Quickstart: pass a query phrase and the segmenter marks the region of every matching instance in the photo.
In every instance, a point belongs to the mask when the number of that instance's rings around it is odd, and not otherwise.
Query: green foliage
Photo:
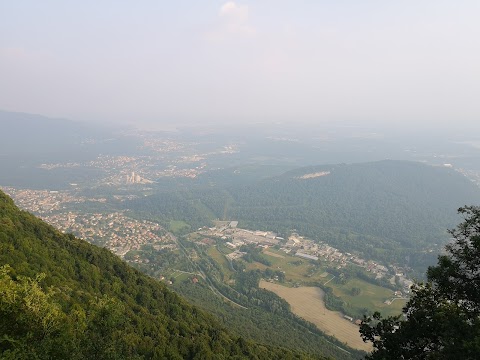
[[[440,256],[437,265],[429,268],[427,274],[428,282],[416,285],[413,291],[413,295],[403,310],[404,316],[384,318],[378,313],[365,319],[361,327],[361,333],[364,340],[373,342],[375,350],[368,358],[373,359],[477,359],[480,352],[480,207],[465,207],[458,210],[466,219],[454,230],[450,231],[455,241],[446,246],[447,254]]]
[[[134,210],[138,217],[144,219],[149,219],[163,224],[165,227],[179,235],[188,233],[190,229],[210,225],[215,216],[191,191],[182,188],[181,192],[170,189],[157,195],[150,196],[145,199],[136,199],[129,202],[125,202],[124,206],[128,209]]]
[[[209,315],[183,300],[160,283],[130,267],[108,251],[89,244],[70,235],[64,235],[33,216],[16,208],[10,198],[0,192],[0,320],[0,358],[15,359],[196,359],[201,358],[298,359],[310,357],[286,349],[257,344],[230,334]]]
[[[33,279],[20,276],[16,281],[10,276],[11,268],[7,264],[0,268],[0,332],[1,336],[0,345],[0,351],[5,359],[15,359],[41,358],[43,353],[57,353],[63,346],[63,341],[59,336],[65,329],[66,314],[61,310],[60,306],[52,301],[53,293],[52,288],[45,291],[38,284],[46,276],[40,275]]]
[[[253,244],[249,244],[251,245],[243,245],[240,247],[240,251],[245,252],[246,252],[242,259],[250,263],[254,262],[254,261],[262,264],[267,266],[271,266],[272,265],[271,261],[264,256],[261,251],[261,248],[257,247]]]
[[[326,287],[322,286],[325,292],[325,298],[324,296],[325,305],[329,310],[338,311],[345,313],[348,313],[345,308],[345,304],[343,300],[333,294],[333,290],[329,287]]]
[[[357,287],[353,287],[351,290],[351,294],[352,296],[356,296],[360,295],[361,291],[361,289]]]

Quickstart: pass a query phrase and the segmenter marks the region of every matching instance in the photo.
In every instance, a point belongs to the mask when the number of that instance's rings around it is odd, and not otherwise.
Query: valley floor
[[[357,349],[369,352],[373,349],[370,343],[364,343],[360,336],[359,327],[348,320],[343,318],[341,313],[329,310],[325,306],[323,299],[324,293],[322,289],[315,287],[305,287],[291,288],[277,284],[261,280],[259,287],[273,292],[284,299],[290,304],[292,312],[308,321],[314,323],[319,329],[327,334],[335,337],[349,346]]]

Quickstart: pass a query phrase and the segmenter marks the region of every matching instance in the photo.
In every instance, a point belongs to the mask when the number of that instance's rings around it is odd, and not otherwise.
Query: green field
[[[163,280],[166,282],[173,278],[176,280],[174,281],[183,281],[192,277],[193,275],[182,272],[175,270],[172,269],[172,270],[167,271],[164,275],[165,279]]]
[[[390,305],[384,304],[385,300],[390,300],[394,298],[392,290],[380,286],[374,285],[363,280],[356,278],[351,279],[344,285],[338,284],[334,281],[329,281],[333,276],[327,273],[324,267],[312,263],[308,260],[286,254],[284,252],[268,249],[267,251],[277,256],[273,256],[263,253],[272,263],[271,269],[285,271],[286,277],[286,281],[285,286],[291,286],[294,284],[300,284],[316,282],[324,284],[328,282],[328,286],[332,288],[334,294],[342,299],[346,304],[345,308],[350,309],[354,312],[363,312],[366,308],[370,311],[379,311],[384,315],[399,315],[406,302],[405,300],[395,300]],[[267,266],[254,262],[246,265],[248,270],[254,270],[256,269],[265,270]],[[352,296],[352,288],[360,288],[360,295]],[[282,255],[283,258],[277,257]]]
[[[227,281],[233,278],[234,274],[231,270],[228,260],[223,253],[222,253],[214,246],[213,246],[208,249],[208,255],[220,265],[225,276],[224,281]]]
[[[190,225],[183,221],[175,220],[171,220],[168,224],[169,230],[174,233],[178,233],[184,230],[188,230],[190,229]]]
[[[396,300],[389,305],[384,303],[385,300],[393,298],[393,291],[389,289],[374,285],[360,279],[355,278],[349,280],[343,285],[335,283],[335,281],[331,281],[328,285],[332,288],[335,295],[343,299],[347,304],[346,308],[359,309],[365,308],[374,311],[379,311],[385,316],[400,314],[402,309],[406,302],[405,300]],[[359,295],[353,296],[352,295],[351,291],[354,287],[362,289]]]
[[[257,262],[246,263],[246,270],[265,270],[268,268],[275,270],[285,271],[286,279],[282,285],[287,287],[308,286],[314,286],[310,284],[327,284],[326,286],[332,288],[334,295],[342,299],[345,302],[344,309],[352,313],[361,313],[378,311],[387,316],[400,314],[402,309],[407,301],[400,299],[394,301],[390,304],[385,304],[385,300],[391,300],[395,298],[392,290],[368,282],[357,278],[350,279],[344,284],[340,284],[335,281],[335,277],[326,271],[326,267],[314,263],[308,260],[287,254],[281,251],[269,248],[263,251],[263,256],[271,262],[271,267]],[[233,251],[222,244],[209,247],[207,251],[208,256],[221,266],[225,282],[229,283],[235,278],[235,274],[231,269],[229,262],[225,255]],[[361,292],[357,295],[352,294],[352,288],[359,288]]]
[[[277,255],[277,256],[273,256],[263,253],[265,257],[272,262],[271,268],[275,270],[280,270],[285,272],[287,280],[294,281],[292,282],[317,281],[323,282],[327,279],[324,277],[325,269],[316,265],[312,264],[309,260],[305,260],[298,257],[289,255],[281,251],[270,249],[266,251]],[[267,266],[255,263],[255,266],[261,265],[260,269],[265,269]],[[276,257],[283,256],[283,258]]]

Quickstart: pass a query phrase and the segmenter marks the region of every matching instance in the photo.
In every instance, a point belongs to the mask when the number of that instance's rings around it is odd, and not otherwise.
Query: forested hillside
[[[253,186],[231,191],[235,202],[228,214],[229,217],[238,218],[258,226],[264,221],[275,224],[277,228],[294,228],[308,232],[313,236],[312,225],[320,231],[324,229],[336,229],[340,232],[353,232],[386,240],[384,246],[388,248],[387,241],[399,246],[412,247],[423,246],[437,240],[439,234],[445,234],[445,229],[454,225],[456,217],[455,209],[468,202],[477,202],[480,198],[480,190],[460,174],[451,169],[429,166],[418,163],[394,161],[383,161],[373,163],[312,167],[295,170],[278,177],[263,181]],[[311,178],[301,178],[310,174]]]
[[[430,247],[448,240],[446,230],[459,221],[455,209],[466,204],[480,202],[480,189],[459,173],[450,168],[429,166],[421,163],[402,161],[381,161],[369,163],[315,166],[293,170],[282,175],[262,180],[253,184],[228,186],[225,175],[216,177],[208,174],[187,186],[131,202],[127,206],[146,216],[162,221],[171,216],[189,223],[193,228],[204,225],[213,218],[241,220],[239,226],[255,229],[273,230],[285,234],[295,228],[300,234],[324,241],[346,251],[359,251],[371,257],[388,261],[402,261],[413,267],[425,265],[425,260],[435,261],[437,255],[427,252]]]
[[[218,324],[206,313],[190,305],[163,285],[131,268],[107,250],[96,247],[69,235],[64,235],[28,213],[18,210],[10,198],[0,191],[0,357],[7,359],[187,359],[227,358],[272,359],[310,358],[309,356],[278,348],[253,343],[232,335]]]

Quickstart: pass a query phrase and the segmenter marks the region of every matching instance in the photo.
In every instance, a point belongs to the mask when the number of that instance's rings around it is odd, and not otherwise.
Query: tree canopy
[[[454,229],[449,231],[453,240],[446,248],[446,254],[439,256],[437,265],[429,268],[427,272],[427,282],[416,284],[413,289],[413,295],[406,305],[401,316],[384,318],[378,313],[364,319],[360,331],[364,340],[373,342],[374,350],[366,359],[477,359],[480,352],[480,207],[471,206],[458,209],[465,220]]]

